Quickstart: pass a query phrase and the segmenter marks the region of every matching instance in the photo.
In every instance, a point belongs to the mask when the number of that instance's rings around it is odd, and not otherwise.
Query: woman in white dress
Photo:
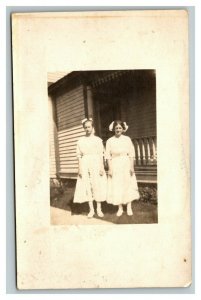
[[[89,202],[89,212],[88,217],[91,218],[94,216],[94,210],[93,201],[95,200],[97,203],[97,214],[100,218],[104,216],[101,208],[101,202],[106,201],[106,192],[107,180],[104,168],[103,159],[104,150],[102,140],[98,137],[94,135],[93,119],[84,119],[82,122],[86,135],[82,137],[78,141],[77,146],[78,168],[78,177],[74,197],[74,203],[80,203]]]
[[[109,130],[114,132],[114,136],[108,139],[106,143],[106,157],[108,164],[108,183],[107,198],[107,202],[114,205],[118,205],[117,216],[121,216],[123,212],[123,204],[127,205],[127,213],[129,216],[133,215],[131,204],[133,200],[139,200],[139,195],[138,188],[135,174],[134,169],[134,147],[132,142],[130,138],[122,134],[124,132],[128,129],[127,123],[117,120],[110,123]]]

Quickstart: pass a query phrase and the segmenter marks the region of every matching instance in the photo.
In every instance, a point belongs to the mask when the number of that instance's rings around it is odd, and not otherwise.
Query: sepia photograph
[[[189,287],[192,281],[191,266],[191,224],[189,110],[189,12],[183,9],[157,10],[143,10],[12,13],[13,108],[15,165],[15,201],[17,286],[18,290],[47,289],[67,289]]]
[[[157,159],[156,92],[156,70],[109,70],[107,71],[98,71],[62,72],[48,73],[48,90],[50,125],[50,189],[51,225],[79,224],[140,224],[157,223]]]

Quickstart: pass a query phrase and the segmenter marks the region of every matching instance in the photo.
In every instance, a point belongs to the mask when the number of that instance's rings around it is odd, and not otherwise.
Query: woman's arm
[[[78,157],[78,176],[81,177],[82,177],[82,161],[81,157]]]
[[[132,157],[130,157],[130,175],[132,176],[134,173],[134,158]]]
[[[76,149],[76,151],[78,162],[78,176],[81,177],[82,177],[82,155],[79,144],[79,141],[78,141]]]
[[[104,157],[100,156],[100,171],[99,172],[100,176],[103,176],[104,172],[104,169],[103,158]]]
[[[134,159],[135,155],[134,146],[131,139],[129,137],[129,150],[130,166],[130,175],[132,176],[134,173]]]
[[[105,156],[107,161],[108,169],[108,174],[111,178],[112,176],[112,170],[113,172],[112,167],[112,162],[111,149],[110,140],[111,139],[107,140],[106,145],[106,156]]]
[[[103,163],[104,157],[104,148],[102,140],[100,139],[99,147],[100,151],[100,163],[99,172],[100,176],[103,176],[104,172],[105,172],[104,167],[104,161]]]
[[[108,174],[111,178],[112,176],[112,170],[113,172],[112,167],[112,160],[111,159],[107,159],[108,169]]]
[[[100,176],[103,176],[104,172],[105,172],[104,167],[103,158],[104,160],[103,151],[104,150],[102,146],[102,153],[100,155],[100,168],[99,172]]]

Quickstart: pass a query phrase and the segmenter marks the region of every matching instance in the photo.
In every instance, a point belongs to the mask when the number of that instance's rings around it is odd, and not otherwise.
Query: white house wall
[[[48,98],[49,114],[49,149],[50,167],[50,177],[52,178],[56,178],[56,171],[57,173],[56,166],[56,144],[55,137],[56,139],[55,133],[56,129],[56,125],[54,117],[54,103],[52,98],[50,97]]]
[[[76,145],[79,138],[85,134],[81,121],[85,116],[84,99],[83,86],[81,86],[68,91],[56,98],[56,111],[58,130],[58,145],[60,166],[59,171],[60,175],[68,178],[76,176],[78,171],[78,163],[76,155]]]

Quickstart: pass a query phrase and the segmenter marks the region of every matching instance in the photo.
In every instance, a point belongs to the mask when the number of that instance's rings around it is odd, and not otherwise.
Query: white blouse
[[[113,156],[126,155],[132,158],[136,157],[135,156],[134,147],[130,137],[123,135],[122,135],[119,137],[114,136],[108,139],[106,143],[106,153],[105,158],[107,159],[111,159]]]
[[[77,157],[81,157],[85,155],[95,155],[93,154],[99,155],[103,155],[104,150],[102,140],[98,137],[93,135],[88,137],[86,136],[84,136],[79,139],[77,143],[77,150],[76,148]]]

